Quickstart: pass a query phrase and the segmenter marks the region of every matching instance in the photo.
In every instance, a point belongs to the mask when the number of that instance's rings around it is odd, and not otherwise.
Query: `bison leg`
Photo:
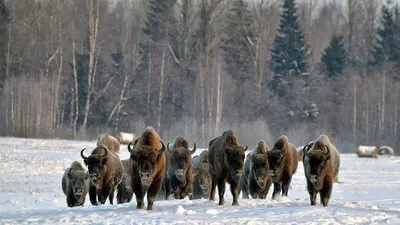
[[[97,201],[97,191],[96,186],[92,185],[90,185],[89,190],[89,198],[92,205],[99,205],[99,203]]]
[[[103,190],[99,193],[98,198],[98,199],[101,204],[105,204],[106,201],[110,194],[111,188],[107,187],[108,188],[103,188]]]
[[[277,182],[274,182],[274,188],[273,192],[272,199],[275,199],[275,196],[281,192],[281,184]]]
[[[330,197],[333,185],[333,182],[328,182],[330,181],[326,182],[325,182],[323,187],[321,191],[320,192],[320,199],[321,203],[324,207],[328,206],[328,204]]]
[[[288,195],[288,191],[291,181],[291,177],[288,178],[283,180],[282,185],[282,196],[286,196]]]
[[[137,207],[137,209],[144,209],[144,196],[145,194],[143,190],[142,192],[141,185],[134,185],[136,186],[132,186],[134,193],[136,197]]]
[[[115,188],[113,188],[110,190],[109,197],[109,201],[112,206],[113,204],[114,196]]]
[[[311,205],[316,205],[316,199],[317,191],[312,183],[307,179],[307,190],[310,196]]]
[[[153,208],[153,204],[155,200],[155,198],[157,194],[160,190],[162,186],[163,180],[162,182],[162,177],[161,179],[153,181],[153,183],[149,188],[147,194],[147,199],[148,203],[147,210],[152,210]]]
[[[219,205],[224,205],[224,201],[225,185],[225,181],[223,179],[219,179],[218,182],[218,187],[219,201]]]
[[[232,182],[230,186],[231,193],[233,197],[233,201],[232,205],[237,206],[239,205],[238,200],[239,193],[238,188],[239,190],[238,185],[238,184],[234,182]]]
[[[209,200],[214,202],[215,200],[216,184],[216,179],[214,176],[212,179],[212,184],[211,189],[210,196]]]
[[[165,195],[165,199],[168,200],[168,198],[171,193],[171,188],[172,190],[171,184],[168,178],[166,176],[164,179]]]

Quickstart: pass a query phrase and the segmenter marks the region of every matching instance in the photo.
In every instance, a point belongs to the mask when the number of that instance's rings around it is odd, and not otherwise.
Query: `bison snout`
[[[150,173],[148,172],[140,172],[139,174],[141,178],[142,179],[146,179],[150,178]]]
[[[315,175],[310,175],[310,181],[314,183],[317,182],[317,176]]]
[[[182,180],[184,178],[185,174],[185,170],[181,169],[177,169],[176,171],[175,169],[175,176],[180,180]]]
[[[199,185],[202,190],[206,190],[207,189],[207,185]]]
[[[96,184],[98,180],[97,175],[95,174],[90,174],[90,178],[93,182],[94,183]]]
[[[82,188],[76,188],[75,191],[75,195],[79,196],[82,195],[83,191]]]
[[[257,177],[256,179],[258,183],[263,183],[264,182],[264,178],[262,177]]]

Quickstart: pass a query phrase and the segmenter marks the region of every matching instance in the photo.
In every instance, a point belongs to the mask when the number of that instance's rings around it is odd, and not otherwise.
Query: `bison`
[[[79,206],[83,206],[89,189],[90,182],[88,173],[78,161],[74,161],[69,168],[65,170],[62,180],[62,189],[66,197],[67,205],[70,207]]]
[[[248,199],[250,194],[253,199],[259,198],[260,199],[265,199],[271,185],[271,178],[268,172],[269,168],[268,161],[268,153],[269,149],[264,141],[258,141],[257,145],[253,151],[247,155],[245,162],[244,169],[244,173],[241,179],[240,188],[243,192],[242,197]]]
[[[272,148],[268,153],[269,173],[274,184],[274,189],[272,197],[273,200],[282,190],[282,196],[287,196],[292,177],[295,172],[296,172],[298,164],[298,155],[295,146],[289,142],[287,136],[281,135],[277,140]]]
[[[148,205],[146,209],[152,210],[154,201],[157,194],[161,190],[164,175],[166,170],[166,163],[165,146],[156,132],[153,127],[147,127],[137,140],[135,142],[133,148],[131,147],[132,143],[127,146],[130,153],[131,166],[130,167],[129,172],[131,176],[131,186],[136,197],[137,205],[137,209],[144,209],[144,197],[147,192]]]
[[[196,149],[196,145],[194,142],[194,148],[191,150],[188,149],[188,142],[182,136],[177,136],[174,141],[171,145],[167,144],[167,170],[165,179],[166,199],[172,190],[176,199],[182,199],[188,195],[192,199],[192,186],[194,181],[192,171],[192,159],[191,155],[195,153]]]
[[[85,149],[81,150],[81,156],[89,171],[90,179],[93,185],[90,185],[89,192],[89,196],[90,200],[93,205],[99,205],[98,201],[102,204],[104,204],[108,196],[110,204],[113,204],[114,192],[117,186],[122,180],[124,171],[123,166],[118,155],[120,146],[119,141],[115,138],[109,135],[106,135],[98,139],[97,146],[92,152],[90,156],[86,157],[83,153]]]
[[[199,199],[204,198],[206,199],[210,197],[212,179],[210,173],[208,159],[208,150],[204,150],[199,156],[195,156],[192,160],[193,164],[193,173],[196,174],[193,185],[193,192],[192,199]]]
[[[215,138],[209,142],[209,149],[208,156],[210,168],[210,172],[212,177],[212,184],[210,196],[210,200],[215,201],[215,196],[216,186],[218,183],[219,201],[219,205],[223,205],[224,203],[225,184],[226,182],[230,183],[230,187],[233,198],[232,205],[238,205],[239,185],[240,179],[243,173],[243,168],[245,153],[248,147],[244,147],[239,145],[236,137],[231,130],[225,130],[220,137]]]
[[[133,190],[131,186],[131,177],[129,173],[130,163],[130,159],[124,159],[126,160],[121,160],[122,163],[124,168],[124,172],[122,181],[118,184],[117,189],[117,204],[127,203],[130,202],[133,196]]]
[[[327,206],[329,201],[332,190],[334,178],[337,177],[340,165],[340,160],[339,153],[334,145],[329,140],[328,136],[324,135],[320,135],[315,141],[310,143],[303,148],[304,153],[303,160],[304,169],[307,183],[307,190],[310,196],[311,205],[316,205],[316,196],[318,192],[320,194],[320,198],[321,204],[325,207]]]

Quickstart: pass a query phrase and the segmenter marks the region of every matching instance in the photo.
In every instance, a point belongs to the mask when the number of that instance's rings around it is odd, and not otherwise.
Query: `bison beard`
[[[288,139],[285,135],[281,135],[283,136],[279,137],[272,148],[272,150],[268,152],[269,173],[274,184],[274,189],[272,197],[273,200],[282,190],[282,196],[287,196],[292,177],[295,172],[296,172],[298,164],[298,157],[297,152],[293,144],[289,143]]]
[[[212,185],[211,189],[210,200],[215,201],[215,196],[216,186],[218,183],[219,201],[219,205],[223,205],[224,203],[225,184],[226,182],[230,183],[231,192],[233,197],[232,205],[239,205],[238,203],[239,187],[238,187],[240,179],[243,173],[243,167],[245,155],[245,151],[247,150],[247,145],[246,148],[239,145],[237,139],[234,134],[231,130],[226,130],[228,131],[224,131],[222,135],[210,141],[209,146],[209,151],[208,156],[210,168],[210,172],[212,177]]]
[[[162,186],[163,177],[166,169],[166,156],[164,151],[166,148],[159,136],[152,127],[147,127],[140,137],[136,140],[133,148],[131,148],[131,142],[128,146],[128,149],[131,155],[130,160],[131,160],[131,164],[129,173],[131,174],[131,186],[135,194],[137,203],[137,209],[144,209],[144,196],[147,191],[147,196],[148,204],[147,209],[152,210],[154,201],[157,194],[160,190]]]
[[[325,135],[320,135],[315,142],[312,142],[304,147],[303,150],[304,154],[303,158],[303,162],[307,184],[307,189],[309,193],[310,197],[311,205],[316,205],[316,196],[319,191],[320,197],[321,204],[325,207],[327,206],[331,195],[333,184],[333,179],[337,177],[340,165],[340,158],[339,153],[334,145],[330,142],[329,138]]]
[[[81,156],[84,160],[86,166],[88,166],[90,178],[92,182],[89,189],[89,196],[90,200],[93,205],[98,205],[97,198],[100,203],[103,204],[105,203],[108,196],[110,204],[113,204],[114,192],[117,186],[121,181],[123,177],[123,167],[119,157],[116,153],[120,152],[119,151],[119,144],[118,140],[109,135],[107,135],[100,140],[99,139],[98,145],[92,152],[90,156],[86,157],[83,153],[85,149],[81,150]]]

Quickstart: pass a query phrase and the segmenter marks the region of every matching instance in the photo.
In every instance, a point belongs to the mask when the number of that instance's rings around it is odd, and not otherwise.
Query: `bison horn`
[[[133,142],[130,142],[127,147],[129,152],[132,153],[133,152],[133,148],[131,147],[132,143]]]
[[[193,151],[192,149],[190,152],[191,155],[195,153],[196,149],[196,144],[194,143]]]
[[[81,156],[84,160],[88,160],[89,159],[85,156],[84,155],[83,153],[86,148],[85,148],[81,150]]]
[[[244,152],[247,151],[248,147],[247,144],[245,148],[244,147]]]
[[[325,145],[327,150],[326,154],[324,156],[324,160],[326,160],[330,159],[330,150],[328,146],[326,145]]]
[[[162,145],[162,149],[161,147],[159,154],[162,154],[165,150],[166,148],[163,142],[161,141],[160,141]]]

